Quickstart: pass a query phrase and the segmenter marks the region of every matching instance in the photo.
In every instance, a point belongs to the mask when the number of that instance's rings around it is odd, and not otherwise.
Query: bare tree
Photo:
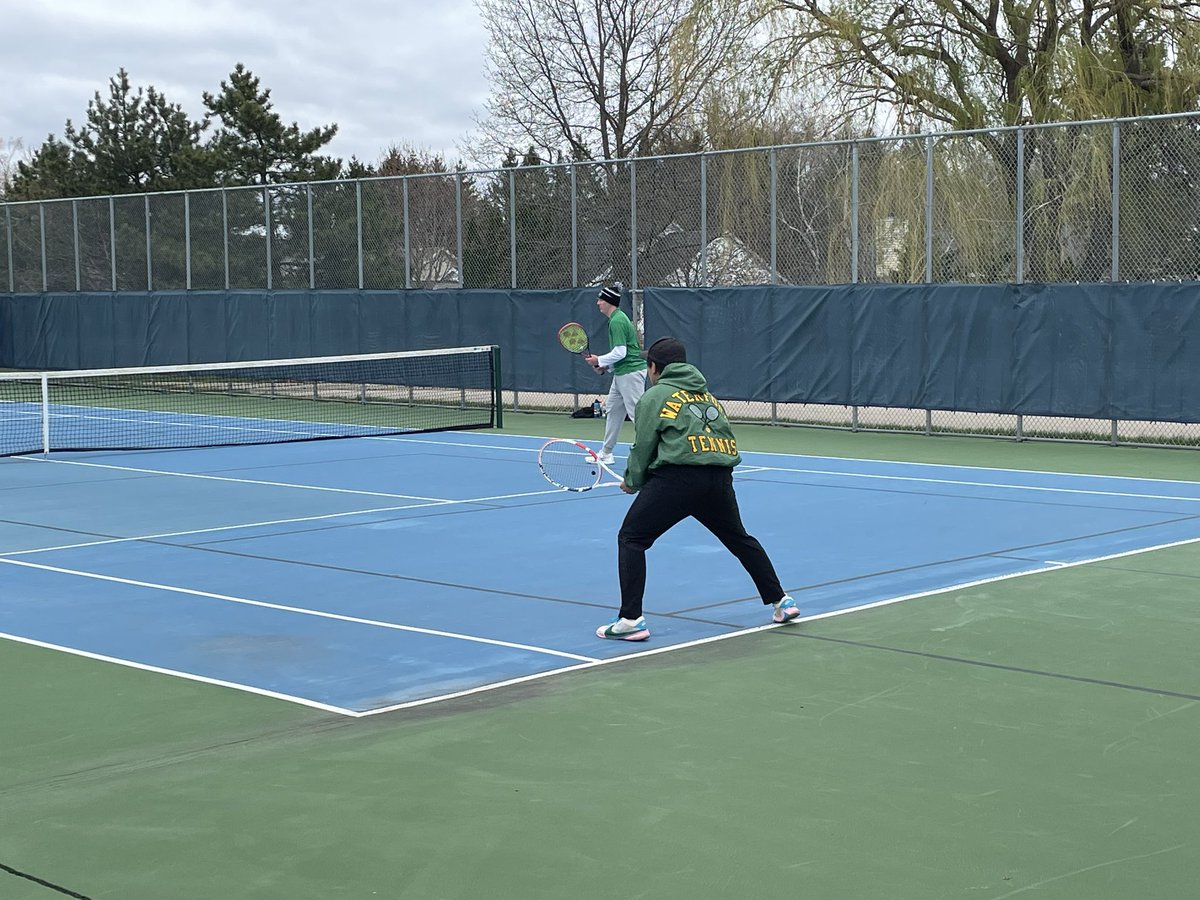
[[[490,37],[488,70],[493,86],[488,119],[480,125],[491,154],[511,146],[536,148],[543,157],[620,159],[652,151],[663,137],[698,118],[705,98],[724,78],[728,79],[757,26],[749,0],[477,0]]]
[[[17,139],[6,140],[0,137],[0,200],[4,199],[8,187],[17,170],[18,158],[24,155],[21,141]]]

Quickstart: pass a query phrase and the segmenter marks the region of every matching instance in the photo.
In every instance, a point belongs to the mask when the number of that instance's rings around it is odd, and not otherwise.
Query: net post
[[[49,455],[50,447],[49,406],[49,391],[48,386],[49,378],[47,374],[43,373],[40,379],[41,383],[42,407],[41,411],[42,427],[42,445],[43,455]]]
[[[492,345],[492,365],[494,416],[495,427],[498,429],[503,428],[503,403],[501,381],[501,349],[499,345]]]

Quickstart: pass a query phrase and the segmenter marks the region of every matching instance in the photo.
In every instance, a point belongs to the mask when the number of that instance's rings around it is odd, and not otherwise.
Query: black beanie
[[[599,298],[612,305],[619,306],[621,301],[621,290],[619,286],[614,286],[610,285],[603,288],[599,294]]]

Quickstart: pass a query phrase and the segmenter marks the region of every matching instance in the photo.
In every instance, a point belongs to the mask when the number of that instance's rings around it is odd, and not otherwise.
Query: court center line
[[[216,593],[77,570],[0,557],[0,564],[4,564],[132,586],[181,594],[325,619],[489,645],[588,662],[594,662],[595,658],[548,648],[459,633],[364,618]]]

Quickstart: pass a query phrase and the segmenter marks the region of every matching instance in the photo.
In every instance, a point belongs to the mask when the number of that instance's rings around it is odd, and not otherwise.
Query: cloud
[[[29,150],[38,147],[49,133],[61,136],[66,120],[80,123],[95,92],[107,95],[109,79],[123,66],[135,87],[151,85],[197,118],[203,114],[202,92],[215,92],[238,61],[245,64],[271,92],[277,113],[304,129],[336,123],[340,129],[327,151],[336,156],[374,161],[391,145],[407,144],[457,156],[456,148],[468,139],[488,93],[484,64],[487,34],[472,0],[334,0],[259,0],[252,4],[215,0],[26,0],[0,7],[0,27],[6,38],[0,58],[0,82],[8,86],[0,112],[0,139],[21,139]]]

